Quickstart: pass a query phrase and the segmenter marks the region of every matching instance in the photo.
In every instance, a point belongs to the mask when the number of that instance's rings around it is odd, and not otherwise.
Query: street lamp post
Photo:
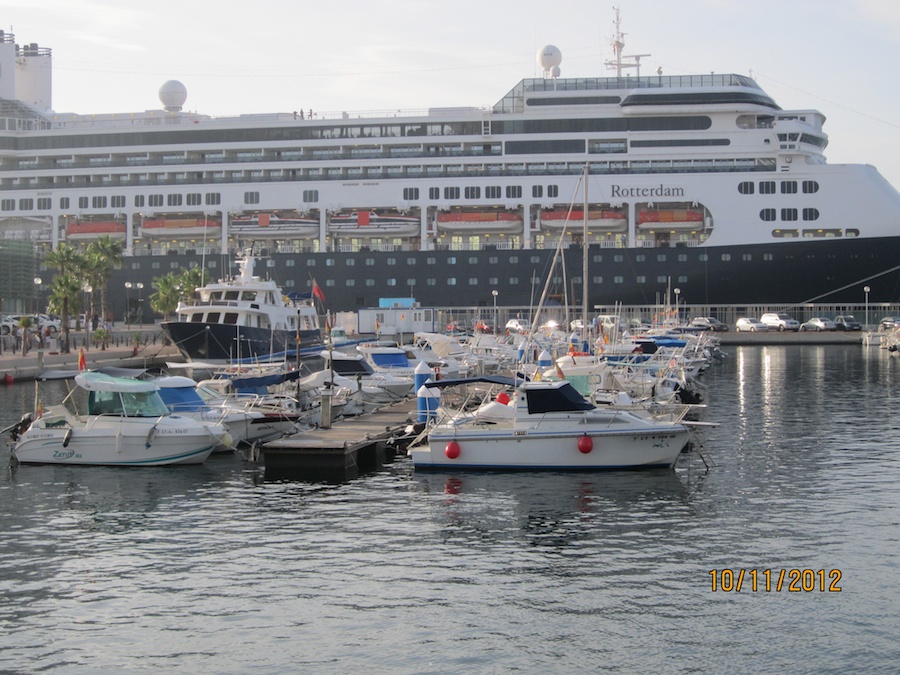
[[[495,288],[494,290],[492,290],[494,310],[493,333],[496,337],[497,333],[498,314],[497,307],[497,302],[498,292]]]
[[[138,322],[141,326],[143,322],[143,301],[142,292],[144,285],[141,281],[136,284],[139,293],[138,308]]]
[[[868,285],[863,288],[865,295],[865,318],[866,330],[868,330],[869,322],[869,298],[870,288]]]
[[[130,328],[130,291],[133,286],[131,282],[125,282],[126,294],[126,310],[125,315],[126,329]]]
[[[91,317],[92,311],[90,297],[93,290],[91,284],[86,284],[82,287],[85,294],[86,294],[88,299],[87,303],[87,308],[85,312],[85,321],[86,345],[90,349],[91,335]]]
[[[679,298],[682,289],[676,287],[674,290],[676,304],[675,305],[675,315],[676,325],[680,323]]]
[[[33,279],[35,286],[35,300],[34,305],[33,314],[39,314],[40,296],[40,291],[42,283],[42,278],[38,276]]]

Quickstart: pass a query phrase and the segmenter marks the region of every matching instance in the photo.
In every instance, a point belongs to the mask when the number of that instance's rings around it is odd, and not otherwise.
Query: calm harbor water
[[[214,457],[200,468],[130,469],[24,466],[5,470],[0,481],[0,672],[85,672],[159,669],[215,673],[348,672],[446,673],[468,672],[578,672],[617,669],[633,672],[895,672],[900,658],[898,568],[900,446],[896,413],[900,360],[881,349],[852,346],[734,347],[707,375],[709,406],[704,419],[721,423],[704,435],[704,454],[716,462],[708,472],[697,456],[681,458],[676,472],[518,475],[418,474],[404,458],[380,472],[338,485],[264,481],[262,471],[234,456]],[[0,389],[0,426],[11,424],[32,401],[31,385]],[[711,569],[730,588],[744,571],[741,591],[712,590]]]

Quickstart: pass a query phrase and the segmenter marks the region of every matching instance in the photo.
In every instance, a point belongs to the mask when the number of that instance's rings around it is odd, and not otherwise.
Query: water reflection
[[[686,477],[666,470],[647,472],[620,472],[591,474],[553,473],[480,474],[476,473],[424,473],[414,475],[417,488],[430,497],[428,502],[432,519],[442,528],[447,539],[466,538],[524,539],[534,546],[563,547],[606,533],[621,533],[623,528],[639,531],[651,523],[670,518],[668,511],[675,508],[682,512],[689,503]]]

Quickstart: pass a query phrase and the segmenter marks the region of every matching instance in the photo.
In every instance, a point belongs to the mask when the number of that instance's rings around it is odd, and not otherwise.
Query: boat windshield
[[[551,412],[558,412],[592,410],[596,408],[573,388],[569,382],[558,388],[538,389],[526,389],[528,413],[533,414],[539,414]]]
[[[385,368],[393,368],[398,367],[409,368],[410,364],[404,352],[394,353],[375,353],[372,353],[371,358],[375,365]]]
[[[160,397],[158,391],[142,392],[128,392],[90,391],[88,402],[88,415],[117,415],[131,417],[157,417],[169,414],[167,407]]]

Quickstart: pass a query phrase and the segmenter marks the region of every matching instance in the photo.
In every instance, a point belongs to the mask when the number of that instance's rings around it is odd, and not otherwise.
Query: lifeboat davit
[[[523,218],[517,213],[506,211],[456,211],[438,213],[437,224],[438,230],[448,232],[483,232],[487,234],[494,233],[520,233],[523,229]]]

